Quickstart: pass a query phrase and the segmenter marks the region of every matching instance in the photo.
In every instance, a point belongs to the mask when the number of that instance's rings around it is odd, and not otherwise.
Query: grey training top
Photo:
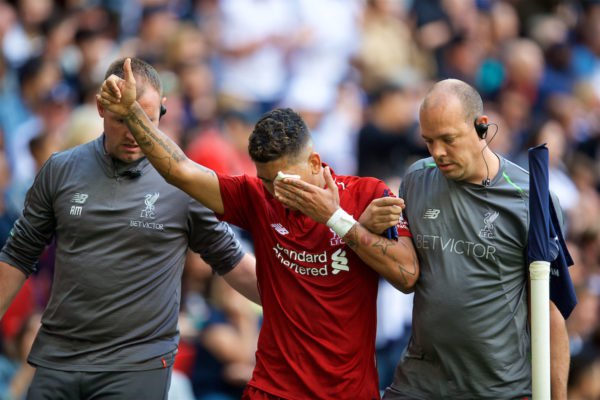
[[[398,195],[406,200],[406,214],[418,253],[421,271],[414,295],[413,330],[408,350],[397,369],[393,384],[386,395],[386,399],[406,398],[427,399],[509,399],[531,395],[529,351],[530,343],[527,321],[527,283],[525,249],[527,245],[529,176],[527,172],[504,158],[500,158],[500,171],[488,187],[447,179],[437,168],[431,157],[413,164],[404,179]]]
[[[52,156],[41,169],[26,197],[23,214],[15,224],[8,241],[0,254],[0,260],[19,268],[28,275],[35,270],[36,261],[52,237],[56,236],[56,255],[54,279],[49,303],[42,317],[42,326],[30,353],[29,362],[35,365],[62,370],[100,371],[139,370],[159,368],[172,364],[179,337],[177,322],[180,305],[181,276],[188,247],[197,252],[220,274],[226,273],[239,263],[243,253],[229,226],[217,220],[212,212],[163,179],[145,158],[134,164],[118,163],[105,153],[102,136],[96,140]]]

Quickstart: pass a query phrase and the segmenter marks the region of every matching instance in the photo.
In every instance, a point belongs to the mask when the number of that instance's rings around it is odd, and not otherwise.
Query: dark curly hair
[[[293,158],[300,155],[305,146],[310,140],[310,133],[308,128],[302,118],[296,112],[289,108],[277,108],[263,115],[255,125],[254,129],[249,139],[249,144],[248,148],[251,159],[255,162],[259,162],[264,163],[280,159],[281,157],[286,156]]]
[[[162,84],[158,72],[148,63],[136,57],[131,57],[131,66],[133,73],[136,78],[136,84],[137,96],[138,98],[142,96],[147,83],[151,86],[162,96]],[[105,79],[114,74],[120,78],[124,78],[124,72],[123,65],[126,59],[127,58],[121,58],[114,61],[108,68],[105,74]]]

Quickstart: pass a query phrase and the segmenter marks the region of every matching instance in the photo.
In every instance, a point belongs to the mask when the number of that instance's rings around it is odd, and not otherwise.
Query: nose
[[[437,159],[446,155],[446,151],[445,146],[441,143],[437,141],[434,141],[428,145],[429,151],[431,155],[434,159]]]
[[[136,140],[134,136],[128,128],[126,131],[125,137],[128,141],[135,142]]]

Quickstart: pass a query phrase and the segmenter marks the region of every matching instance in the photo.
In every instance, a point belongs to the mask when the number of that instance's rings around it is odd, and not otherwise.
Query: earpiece
[[[160,112],[159,119],[163,117],[167,112],[167,109],[165,105],[161,103],[160,108]]]
[[[489,124],[483,123],[478,123],[477,118],[474,121],[474,126],[476,131],[478,135],[481,139],[485,139],[487,135]]]

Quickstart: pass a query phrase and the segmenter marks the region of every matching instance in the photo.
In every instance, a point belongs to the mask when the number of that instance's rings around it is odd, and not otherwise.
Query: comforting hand
[[[326,188],[324,189],[298,179],[288,178],[279,179],[274,182],[275,194],[276,198],[287,207],[297,210],[308,216],[318,222],[325,224],[328,220],[339,207],[339,195],[337,186],[332,177],[329,167],[325,167],[323,174],[325,179]]]
[[[129,114],[131,106],[135,103],[137,95],[135,78],[131,68],[131,59],[127,58],[124,63],[124,80],[115,75],[109,76],[102,84],[100,94],[96,95],[97,100],[108,110],[124,117]]]
[[[397,225],[405,205],[403,199],[392,197],[382,197],[372,201],[359,218],[359,222],[370,231],[374,233],[381,234],[388,228]]]

